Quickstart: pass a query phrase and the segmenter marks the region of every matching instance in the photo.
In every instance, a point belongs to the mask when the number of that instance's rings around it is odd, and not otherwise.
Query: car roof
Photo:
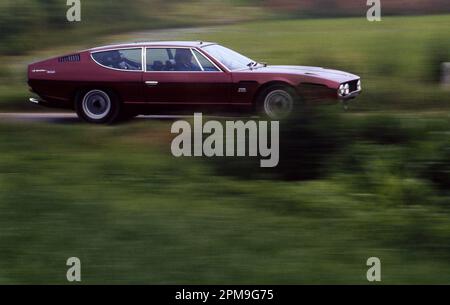
[[[193,41],[153,41],[149,42],[138,42],[126,43],[107,45],[88,49],[88,51],[95,51],[111,49],[122,48],[144,47],[149,46],[149,47],[153,46],[172,47],[189,47],[187,48],[196,47],[201,47],[213,44],[216,44],[211,42]]]

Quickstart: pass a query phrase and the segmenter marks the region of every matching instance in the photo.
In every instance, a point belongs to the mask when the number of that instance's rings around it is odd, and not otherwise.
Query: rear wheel
[[[299,106],[299,98],[293,89],[287,86],[279,85],[275,85],[269,87],[261,92],[258,98],[258,102],[257,107],[260,114],[270,119],[274,120],[278,120],[287,118],[294,112],[295,108]]]
[[[97,89],[86,91],[79,93],[76,100],[76,110],[79,117],[85,121],[98,124],[108,124],[116,122],[120,116],[120,102],[118,98],[114,93]]]

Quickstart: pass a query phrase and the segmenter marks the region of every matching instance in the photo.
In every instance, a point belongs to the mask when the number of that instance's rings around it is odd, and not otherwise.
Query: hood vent
[[[81,58],[80,59],[80,54],[75,54],[73,55],[64,56],[59,58],[58,57],[58,62],[64,63],[65,62],[79,62]]]

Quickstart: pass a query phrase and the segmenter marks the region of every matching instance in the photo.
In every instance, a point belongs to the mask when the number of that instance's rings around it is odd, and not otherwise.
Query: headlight
[[[362,88],[361,80],[358,80],[357,86],[357,90],[360,91]]]
[[[339,97],[340,96],[344,96],[346,95],[345,90],[346,92],[345,87],[345,85],[343,84],[341,84],[338,90]]]
[[[351,94],[350,93],[350,87],[348,83],[344,85],[345,95]]]

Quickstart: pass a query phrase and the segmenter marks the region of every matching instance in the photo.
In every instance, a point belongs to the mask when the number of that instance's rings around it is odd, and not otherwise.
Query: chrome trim
[[[146,51],[145,47],[142,47],[142,72],[144,72],[146,68]]]
[[[29,98],[29,102],[36,104],[39,104],[40,102],[38,99],[34,98]]]
[[[194,49],[199,53],[208,61],[219,71],[204,71],[207,72],[224,72],[222,68],[221,68],[213,61],[200,51],[200,49],[195,48],[191,48],[193,51]]]
[[[94,51],[90,52],[90,56],[93,61],[98,65],[104,68],[117,71],[126,72],[142,72],[144,71],[144,67],[143,65],[144,61],[142,61],[140,70],[131,70],[112,68],[101,64],[93,58],[93,54],[98,53],[106,52],[110,51],[127,50],[134,50],[141,49],[141,60],[143,60],[142,52],[143,53],[145,48],[143,47],[139,47],[129,48],[123,47],[125,48],[114,48],[97,51]]]
[[[190,48],[191,53],[195,59],[199,67],[201,68],[202,72],[203,72],[205,71],[203,67],[200,63],[192,48]]]
[[[159,82],[157,81],[145,81],[145,84],[149,86],[155,86],[159,84]]]
[[[145,41],[127,42],[115,44],[106,45],[92,48],[81,51],[81,52],[88,51],[97,51],[102,49],[129,48],[153,46],[167,46],[172,45],[178,47],[182,47],[189,48],[197,46],[203,47],[209,45],[218,44],[214,42],[190,41],[166,41]]]
[[[338,97],[340,100],[344,100],[351,99],[359,95],[362,91],[363,90],[358,90],[351,92],[347,95],[343,96],[338,95]]]

